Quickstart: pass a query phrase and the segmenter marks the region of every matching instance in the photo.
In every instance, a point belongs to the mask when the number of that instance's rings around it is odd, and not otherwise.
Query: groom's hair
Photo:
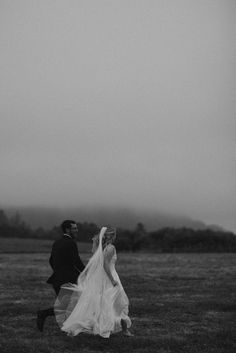
[[[64,220],[61,225],[61,228],[64,233],[66,232],[66,229],[70,229],[72,224],[76,224],[76,222],[72,220]]]

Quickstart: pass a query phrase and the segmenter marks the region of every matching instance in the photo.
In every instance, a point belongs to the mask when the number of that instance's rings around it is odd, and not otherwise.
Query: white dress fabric
[[[54,306],[55,316],[58,323],[62,331],[66,332],[68,335],[75,336],[83,332],[95,335],[99,335],[105,338],[109,338],[110,334],[121,331],[121,318],[125,321],[128,328],[131,326],[131,321],[128,315],[129,300],[124,290],[115,268],[117,257],[114,246],[109,243],[103,251],[102,244],[102,238],[107,228],[102,227],[99,237],[99,244],[98,248],[83,271],[78,278],[77,284],[66,284],[62,286]],[[109,265],[113,279],[119,283],[114,287],[104,269],[104,254],[113,253]]]

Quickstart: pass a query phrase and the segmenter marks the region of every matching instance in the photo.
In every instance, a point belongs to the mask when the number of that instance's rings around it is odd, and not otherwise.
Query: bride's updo
[[[103,237],[102,242],[103,247],[104,247],[108,244],[111,243],[111,244],[115,241],[116,237],[116,229],[112,227],[107,227],[107,229]]]
[[[107,244],[112,243],[113,243],[116,237],[116,229],[112,227],[107,227],[107,229],[104,235],[103,234],[102,244],[103,249]],[[97,234],[92,238],[93,242],[92,252],[94,253],[97,248],[99,244],[99,234]]]

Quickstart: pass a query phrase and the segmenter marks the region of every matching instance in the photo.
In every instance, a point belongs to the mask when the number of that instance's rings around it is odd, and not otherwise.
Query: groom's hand
[[[114,281],[116,280],[112,281],[112,283],[114,287],[118,285],[119,284],[118,281]]]

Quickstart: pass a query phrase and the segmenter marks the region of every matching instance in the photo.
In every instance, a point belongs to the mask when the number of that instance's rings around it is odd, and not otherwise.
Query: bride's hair
[[[107,226],[106,233],[105,231],[104,237],[108,237],[106,236],[112,237],[110,236],[115,237],[116,235],[116,228],[109,226]]]
[[[102,245],[104,249],[108,243],[113,243],[114,239],[115,241],[116,235],[116,229],[112,227],[108,226],[102,240]]]
[[[108,226],[105,233],[104,234],[102,240],[102,246],[104,247],[110,240],[114,241],[116,237],[116,228]],[[99,243],[99,234],[96,234],[92,239],[94,243],[96,248],[98,247]]]

